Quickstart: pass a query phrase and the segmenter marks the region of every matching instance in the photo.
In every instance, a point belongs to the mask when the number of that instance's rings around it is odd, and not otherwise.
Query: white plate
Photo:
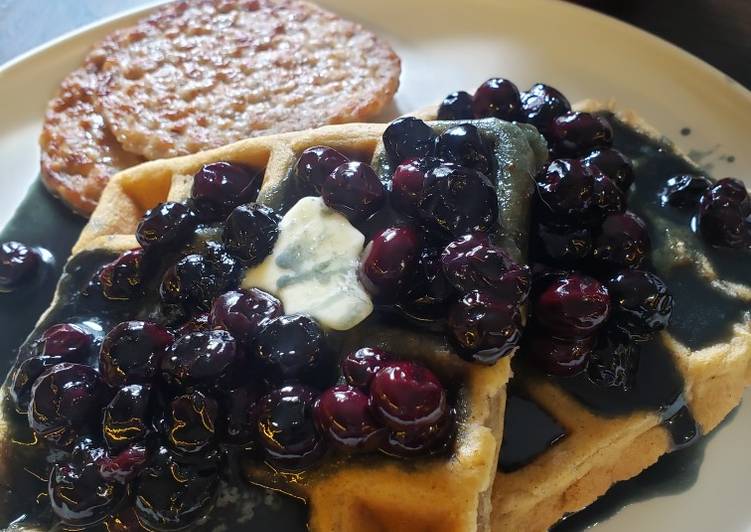
[[[751,127],[751,93],[719,71],[660,39],[615,20],[569,4],[551,0],[523,0],[515,1],[471,0],[457,1],[383,0],[376,1],[324,0],[320,3],[385,35],[393,44],[405,62],[401,87],[389,117],[437,101],[452,90],[472,88],[494,74],[513,79],[522,89],[539,80],[555,85],[573,100],[588,97],[602,99],[615,98],[622,107],[634,108],[685,150],[704,154],[701,164],[711,165],[713,176],[751,177]],[[0,68],[0,157],[1,165],[0,226],[8,220],[38,171],[37,139],[44,107],[60,80],[79,63],[87,48],[114,28],[125,25],[145,13],[142,8],[87,27],[42,46]],[[738,531],[751,529],[751,510],[747,501],[751,486],[751,460],[747,451],[751,435],[751,408],[747,404],[708,444],[695,482],[684,490],[678,489],[682,481],[675,480],[674,493],[632,503],[596,528],[600,531],[642,530]],[[679,133],[686,126],[693,132],[687,137]]]

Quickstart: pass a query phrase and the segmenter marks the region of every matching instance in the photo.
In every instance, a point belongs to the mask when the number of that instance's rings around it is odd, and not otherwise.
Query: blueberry
[[[528,330],[523,344],[523,355],[542,371],[551,375],[566,377],[574,375],[584,370],[588,361],[594,342],[592,337],[562,339],[552,336],[545,331],[537,330]]]
[[[224,216],[236,206],[256,200],[263,178],[263,174],[242,164],[221,161],[204,165],[194,176],[191,194],[194,203],[201,212],[209,214],[214,218]]]
[[[751,215],[751,199],[743,182],[734,178],[723,178],[716,183],[710,190],[708,195],[714,198],[721,197],[725,197],[741,205],[741,212],[747,216]]]
[[[13,241],[8,241],[0,244],[0,292],[9,292],[16,289],[33,277],[43,261],[38,251],[19,242]]]
[[[657,276],[650,272],[635,270],[626,270],[612,277],[606,284],[613,304],[613,321],[630,335],[632,341],[644,341],[650,339],[653,333],[665,329],[668,325],[671,317],[673,306],[673,299],[663,281]]]
[[[191,239],[196,223],[196,215],[186,204],[174,202],[165,202],[158,205],[152,209],[148,210],[136,228],[136,238],[139,244],[145,248],[152,246],[178,246]]]
[[[637,346],[629,342],[620,334],[601,333],[590,356],[586,371],[587,379],[600,388],[615,389],[625,392],[632,390],[635,384],[640,354]]]
[[[704,176],[686,175],[678,175],[667,179],[665,188],[660,192],[660,197],[662,205],[670,205],[671,207],[688,208],[693,208],[698,206],[701,198],[713,185],[712,181],[708,178]]]
[[[624,154],[617,150],[612,148],[599,148],[594,150],[582,159],[584,165],[590,167],[595,167],[601,172],[614,181],[623,192],[627,192],[634,180],[634,171],[631,161]]]
[[[145,443],[136,443],[127,446],[114,455],[105,454],[96,461],[100,474],[106,481],[113,481],[124,484],[137,478],[146,465],[148,460],[148,452]]]
[[[385,151],[393,165],[397,165],[408,159],[431,155],[435,138],[435,134],[430,126],[421,120],[414,117],[404,117],[391,122],[382,135]]]
[[[469,124],[463,124],[447,129],[435,139],[435,156],[440,159],[458,164],[465,167],[471,168],[487,175],[491,168],[491,156],[476,126]]]
[[[342,164],[326,177],[321,188],[321,197],[327,206],[343,214],[352,222],[362,221],[377,212],[385,203],[386,193],[384,187],[372,167],[364,163],[355,161]]]
[[[39,356],[52,357],[60,357],[63,361],[85,363],[95,352],[95,339],[93,334],[82,326],[71,323],[54,324],[44,331],[34,346],[34,353]]]
[[[511,122],[520,118],[521,100],[519,90],[511,81],[501,78],[490,78],[477,88],[473,98],[473,110],[475,117],[479,118],[490,117],[494,117]]]
[[[515,302],[505,300],[491,293],[478,290],[474,290],[461,297],[451,308],[448,320],[450,335],[459,355],[467,360],[484,364],[493,364],[501,358],[514,352],[521,338],[522,321],[518,306]]]
[[[594,191],[595,178],[592,172],[579,161],[572,159],[555,159],[548,164],[538,178],[537,183],[537,190],[542,213],[549,217],[553,218],[554,222],[571,225],[591,215],[595,204]]]
[[[31,395],[32,386],[39,376],[49,368],[65,361],[59,356],[33,356],[18,363],[12,371],[10,377],[9,393],[18,413],[23,414],[27,414]]]
[[[205,450],[214,443],[218,410],[217,402],[212,398],[205,395],[197,389],[189,393],[175,397],[169,404],[163,426],[164,436],[170,447],[176,451],[187,454],[197,453]]]
[[[261,394],[259,385],[254,385],[231,389],[222,393],[220,413],[223,417],[223,429],[222,440],[229,443],[247,446],[251,444],[255,436],[254,430],[256,421],[256,405]]]
[[[631,211],[620,214],[609,215],[603,222],[600,234],[596,239],[593,257],[604,266],[612,268],[638,268],[648,255],[651,248],[651,243],[645,222]]]
[[[444,98],[438,110],[437,117],[438,120],[459,120],[472,119],[474,115],[472,108],[473,100],[473,96],[464,91],[453,92]]]
[[[392,362],[392,356],[381,349],[368,347],[363,347],[346,355],[341,363],[342,371],[346,380],[349,385],[357,387],[363,390],[368,390],[373,376],[382,368],[386,365]]]
[[[258,442],[265,458],[277,467],[287,470],[295,470],[308,469],[320,459],[325,451],[325,447],[322,436],[317,428],[314,417],[314,404],[318,397],[317,393],[311,389],[300,385],[289,385],[273,391],[259,400],[257,424]]]
[[[231,291],[224,294],[214,301],[209,319],[212,327],[226,329],[241,343],[249,344],[266,324],[271,319],[282,315],[282,306],[280,301],[270,294],[256,288],[252,288],[248,290]]]
[[[409,159],[398,166],[393,175],[390,196],[391,206],[398,212],[410,218],[416,217],[426,178],[427,172],[438,165],[440,161],[431,157],[425,158]]]
[[[314,146],[303,151],[296,164],[296,173],[297,177],[304,186],[309,187],[319,194],[321,192],[321,188],[326,178],[338,167],[348,162],[348,158],[334,148],[323,146]]]
[[[143,249],[139,248],[122,253],[113,261],[103,266],[98,275],[102,292],[106,299],[117,301],[134,299],[142,294],[143,286]]]
[[[180,337],[193,332],[207,331],[213,328],[210,322],[210,312],[202,312],[195,315],[181,325],[175,332],[175,337]],[[220,328],[227,328],[225,327],[217,327]]]
[[[104,410],[102,426],[103,436],[109,450],[117,452],[132,444],[142,441],[149,432],[150,421],[150,400],[151,386],[135,384],[124,387],[117,391],[113,398]]]
[[[560,338],[580,338],[590,336],[603,326],[610,315],[611,309],[610,297],[606,288],[597,280],[580,273],[572,273],[558,278],[549,283],[535,298],[533,304],[533,311],[535,319],[539,325],[551,334]]]
[[[550,86],[540,83],[535,83],[528,91],[521,94],[521,120],[535,126],[543,135],[547,134],[554,120],[558,117],[568,113],[571,109],[570,103],[564,95],[556,89]]]
[[[178,387],[184,387],[198,386],[204,388],[210,388],[218,384],[222,378],[235,369],[235,363],[239,357],[238,348],[235,340],[229,332],[222,330],[210,330],[190,333],[177,339],[166,352],[161,361],[161,370],[163,378],[168,382]]]
[[[361,390],[348,385],[338,385],[324,391],[317,400],[314,407],[314,416],[319,428],[330,444],[338,449],[350,452],[364,452],[373,451],[380,447],[386,435],[386,430],[377,422],[370,405],[369,396]]]
[[[600,116],[584,112],[570,112],[555,119],[550,129],[549,135],[554,151],[558,156],[577,157],[587,154],[596,149],[612,147],[613,133],[612,128],[607,120]]]
[[[450,283],[443,271],[441,260],[442,248],[429,246],[422,249],[416,265],[415,272],[403,295],[400,299],[398,307],[403,313],[423,323],[429,323],[445,317],[447,305],[457,294],[455,287]]]
[[[495,188],[488,178],[482,173],[450,163],[443,163],[427,173],[422,196],[418,205],[418,215],[429,231],[437,237],[451,239],[475,231],[487,232],[495,229],[498,218],[498,202]]]
[[[278,383],[291,379],[309,379],[325,363],[326,351],[324,334],[318,323],[308,316],[300,315],[285,315],[270,320],[262,330],[254,345],[254,355],[264,369],[266,378],[271,382]]]
[[[260,263],[271,253],[279,232],[278,225],[281,218],[272,208],[259,204],[247,204],[235,208],[227,218],[225,222],[222,238],[227,250],[235,256],[244,261],[248,265],[254,265]]]
[[[452,440],[454,425],[454,415],[450,410],[439,423],[416,430],[406,431],[390,431],[380,450],[387,455],[398,458],[410,458],[438,454],[448,449]]]
[[[112,387],[118,387],[128,384],[146,384],[152,382],[167,347],[172,344],[174,339],[171,333],[161,326],[155,323],[139,321],[129,321],[120,323],[111,330],[105,337],[100,350],[99,361],[100,370],[105,381]]]
[[[727,178],[720,181],[706,192],[701,198],[699,212],[699,229],[703,238],[711,245],[724,247],[739,248],[751,246],[751,201],[742,182],[734,179]]]
[[[419,250],[419,238],[417,232],[409,226],[398,226],[388,228],[375,235],[364,251],[360,262],[359,277],[363,285],[378,302],[391,302],[397,299],[405,287],[410,281],[416,266]]]
[[[97,466],[92,463],[80,465],[62,463],[54,466],[50,475],[48,483],[48,493],[51,507],[55,515],[65,524],[76,528],[94,524],[103,519],[113,510],[126,493],[123,486],[113,480],[105,480],[100,474]]]
[[[597,225],[608,216],[612,214],[619,214],[624,212],[626,208],[626,200],[623,192],[613,180],[603,174],[598,174],[594,176],[593,196],[594,204],[593,221],[594,225]]]
[[[533,233],[534,237],[533,244],[533,254],[536,259],[562,265],[575,266],[590,255],[593,246],[591,229],[585,228],[573,228],[548,226],[540,222]]]

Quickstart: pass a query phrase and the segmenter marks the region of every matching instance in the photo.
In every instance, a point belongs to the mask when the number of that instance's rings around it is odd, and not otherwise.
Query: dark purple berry
[[[150,420],[149,408],[150,404],[150,385],[134,384],[121,388],[116,394],[104,410],[102,425],[103,436],[109,450],[117,452],[134,443],[142,441],[149,432]]]
[[[224,433],[222,437],[224,441],[245,446],[250,445],[255,436],[256,410],[256,404],[260,396],[260,386],[256,385],[232,389],[222,394],[220,414],[224,416]]]
[[[378,417],[386,426],[395,431],[415,431],[441,422],[448,413],[447,393],[437,376],[430,370],[415,362],[403,361],[390,364],[379,370],[373,377],[370,387],[370,398],[373,409]]]
[[[71,323],[64,323],[50,326],[42,334],[34,347],[34,353],[41,356],[54,357],[60,357],[63,361],[84,363],[93,355],[95,339],[92,333],[81,326]]]
[[[462,297],[451,308],[448,321],[450,334],[459,355],[467,360],[484,364],[493,364],[501,358],[511,354],[518,345],[521,338],[522,320],[518,305],[512,301],[507,301],[491,293],[478,290],[473,290]]]
[[[741,212],[747,216],[751,215],[751,199],[743,182],[734,178],[723,178],[716,183],[711,189],[709,195],[712,197],[725,197],[741,204]]]
[[[596,149],[612,147],[613,133],[612,128],[607,120],[600,116],[584,112],[570,112],[555,119],[550,129],[549,136],[555,152],[558,156],[571,157],[578,157],[589,153]]]
[[[131,481],[137,478],[146,465],[148,460],[148,452],[145,443],[138,443],[126,446],[116,454],[112,455],[105,454],[96,461],[100,474],[106,481],[114,481],[123,484]]]
[[[435,139],[435,156],[440,159],[473,169],[487,175],[491,168],[491,156],[476,126],[469,124],[463,124],[447,129]]]
[[[558,278],[549,283],[535,298],[533,309],[534,316],[538,324],[551,334],[560,338],[578,338],[590,336],[594,333],[603,325],[610,315],[611,307],[610,297],[607,290],[595,279],[579,273],[574,273]]]
[[[163,426],[164,436],[170,447],[181,453],[191,454],[206,450],[214,441],[216,420],[218,413],[218,406],[215,400],[197,390],[190,393],[176,397],[169,404]]]
[[[686,175],[678,175],[667,180],[665,188],[661,191],[660,196],[662,205],[670,205],[671,207],[688,208],[693,208],[698,206],[701,198],[713,185],[712,181],[708,178],[704,176]]]
[[[177,246],[189,240],[193,233],[196,223],[195,213],[185,204],[174,202],[165,202],[158,205],[146,213],[138,225],[135,233],[138,243],[145,248],[152,246]]]
[[[742,182],[731,178],[721,180],[706,192],[701,198],[699,212],[699,229],[704,239],[712,245],[724,247],[739,248],[751,246],[751,201]]]
[[[613,180],[603,174],[597,174],[594,178],[593,194],[594,206],[593,221],[595,225],[599,225],[603,219],[612,214],[619,214],[624,212],[626,208],[626,200],[623,192],[616,184]]]
[[[99,361],[100,370],[105,381],[111,386],[116,388],[129,384],[146,384],[152,382],[167,347],[172,344],[174,339],[171,333],[161,326],[155,323],[139,321],[130,321],[117,324],[105,337],[100,350]]]
[[[417,211],[422,194],[427,172],[441,162],[431,157],[427,158],[409,159],[397,167],[392,177],[392,185],[390,195],[391,206],[398,212],[412,218],[417,215]]]
[[[39,376],[49,368],[65,361],[60,356],[33,356],[22,361],[14,368],[11,374],[10,379],[9,393],[15,405],[17,412],[21,414],[27,414],[28,410],[28,406],[31,399],[31,390],[33,385]]]
[[[415,230],[407,226],[397,226],[388,228],[375,235],[363,252],[359,272],[359,278],[363,285],[374,298],[379,301],[395,301],[410,280],[415,270],[420,246],[419,237]]]
[[[278,467],[288,470],[307,469],[321,458],[325,450],[322,436],[317,429],[314,417],[314,405],[319,395],[313,390],[302,385],[290,385],[273,391],[259,400],[257,425],[258,441],[265,458]]]
[[[112,480],[107,480],[102,477],[96,464],[91,463],[81,464],[68,464],[62,463],[54,466],[50,474],[48,485],[48,492],[50,504],[54,513],[64,524],[75,527],[82,527],[94,524],[103,519],[112,512],[125,494],[124,486]]]
[[[108,299],[117,301],[124,300],[129,300],[139,296],[142,292],[143,276],[142,276],[143,250],[140,248],[124,252],[113,261],[103,266],[98,275],[103,295]]]
[[[358,387],[364,390],[368,390],[373,376],[384,366],[392,362],[392,356],[379,348],[364,347],[346,355],[341,364],[342,371],[348,384],[352,386]]]
[[[495,188],[488,178],[482,173],[450,163],[444,163],[429,171],[426,177],[422,196],[418,205],[418,216],[430,231],[443,238],[457,237],[475,231],[487,232],[495,228],[498,218],[498,202]]]
[[[387,455],[399,458],[409,458],[440,453],[447,449],[452,440],[454,425],[454,418],[452,410],[437,423],[417,430],[405,431],[390,431],[380,450]]]
[[[526,333],[523,350],[524,356],[543,372],[552,375],[565,377],[575,375],[584,369],[588,361],[594,342],[592,337],[562,339],[551,336],[548,332],[540,330],[531,330]]]
[[[62,363],[49,368],[39,376],[32,387],[28,415],[29,426],[34,432],[55,447],[68,448],[81,436],[94,433],[101,421],[101,410],[108,400],[106,391],[99,374],[92,367],[80,364]]]
[[[494,117],[509,121],[514,121],[520,119],[521,100],[519,91],[515,84],[508,80],[501,78],[490,78],[477,88],[473,98],[473,111],[476,118]]]
[[[182,388],[194,386],[210,388],[216,385],[219,380],[234,369],[234,365],[239,356],[237,345],[231,334],[224,330],[210,330],[190,333],[177,339],[170,347],[162,358],[161,363],[162,375],[166,381]]]
[[[254,355],[264,369],[267,380],[277,383],[292,379],[304,379],[309,378],[324,364],[326,355],[325,340],[321,327],[310,317],[303,315],[285,315],[270,320],[259,334],[254,346]]]
[[[346,163],[338,167],[325,179],[321,188],[321,197],[327,206],[343,214],[352,222],[362,221],[378,211],[386,201],[386,191],[372,167],[365,163],[355,161]]]
[[[591,254],[593,244],[591,230],[587,228],[577,228],[573,229],[565,227],[560,228],[548,226],[540,223],[534,233],[534,254],[537,259],[563,265],[574,266]]]
[[[222,238],[227,250],[235,256],[242,260],[248,265],[252,265],[262,262],[271,252],[279,234],[278,224],[281,219],[279,215],[267,206],[253,203],[239,206],[232,211],[225,222]]]
[[[256,288],[246,290],[230,291],[217,298],[213,304],[209,319],[212,327],[224,329],[228,331],[240,342],[248,344],[254,339],[269,320],[283,314],[281,302],[270,294]]]
[[[314,146],[303,151],[296,164],[296,175],[303,185],[308,186],[319,193],[326,178],[338,167],[348,162],[348,158],[334,148],[323,146]]]
[[[608,267],[638,268],[649,254],[651,247],[651,243],[645,222],[631,211],[620,214],[609,215],[604,221],[599,235],[596,240],[593,255],[596,260]]]
[[[211,213],[215,212],[221,216],[225,215],[235,207],[242,204],[252,202],[256,200],[263,178],[263,174],[242,164],[222,161],[204,165],[194,176],[191,196],[200,210],[207,210]]]
[[[609,280],[606,285],[611,298],[613,309],[612,319],[617,327],[627,332],[633,341],[644,341],[649,339],[653,333],[665,329],[668,325],[671,317],[673,306],[673,299],[663,281],[657,276],[650,272],[635,270],[627,270],[616,275]]]
[[[521,121],[529,123],[535,126],[543,135],[547,134],[554,120],[558,117],[570,112],[571,108],[570,104],[566,97],[556,89],[550,86],[540,83],[535,83],[528,91],[521,94]]]
[[[23,284],[31,278],[39,268],[42,261],[38,251],[19,242],[13,241],[8,241],[0,244],[0,292],[9,292],[14,290]]]
[[[396,166],[409,159],[431,155],[435,138],[435,134],[430,126],[418,118],[412,117],[404,117],[391,122],[382,135],[385,150],[392,164]]]
[[[338,449],[351,452],[368,452],[376,450],[382,443],[386,435],[386,431],[375,418],[370,405],[369,396],[358,389],[348,385],[338,385],[324,391],[315,403],[314,412],[315,419],[321,431],[331,445]]]
[[[593,173],[578,160],[570,159],[557,159],[550,162],[537,179],[537,188],[540,204],[553,216],[553,221],[562,224],[569,224],[580,221],[590,215],[595,203],[594,194],[594,185],[595,179]]]
[[[626,156],[616,149],[610,148],[600,148],[593,151],[581,160],[584,165],[590,167],[595,167],[602,173],[614,181],[623,192],[627,192],[634,180],[634,172],[632,163]]]
[[[446,96],[439,107],[437,115],[437,120],[463,120],[472,119],[474,115],[472,107],[473,101],[473,96],[463,90],[457,92],[453,92]]]
[[[457,295],[455,287],[451,284],[444,274],[441,261],[442,248],[427,247],[422,250],[418,259],[414,275],[399,303],[399,310],[405,314],[421,322],[431,322],[445,317],[447,304]]]
[[[180,326],[175,332],[175,337],[180,337],[193,332],[204,331],[209,331],[212,327],[210,321],[210,315],[207,311],[194,316],[189,320]]]

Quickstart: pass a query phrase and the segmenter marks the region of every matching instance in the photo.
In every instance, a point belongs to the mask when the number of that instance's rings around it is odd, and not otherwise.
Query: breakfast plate
[[[748,124],[751,119],[751,94],[732,80],[684,52],[642,32],[611,19],[565,3],[539,0],[501,3],[479,0],[464,3],[460,11],[448,2],[386,1],[375,4],[326,1],[321,4],[342,15],[362,23],[391,42],[404,61],[400,89],[384,120],[437,101],[452,90],[473,87],[490,75],[503,75],[526,87],[539,80],[556,85],[575,101],[586,97],[615,98],[621,107],[636,109],[714,176],[751,176],[751,159],[745,149],[748,142]],[[667,457],[639,478],[619,485],[590,509],[559,525],[563,529],[577,529],[599,521],[598,530],[624,530],[634,526],[646,530],[682,529],[687,530],[746,530],[751,524],[751,516],[744,506],[751,470],[743,444],[751,435],[751,410],[743,405],[722,430],[693,447]],[[13,61],[0,69],[0,97],[6,104],[0,113],[4,127],[0,137],[0,155],[9,169],[0,201],[0,221],[4,226],[38,174],[37,138],[45,105],[59,81],[78,64],[88,47],[116,27],[126,25],[145,13],[145,7],[97,24],[56,40]],[[305,526],[299,512],[297,527]],[[559,45],[563,35],[567,46]]]

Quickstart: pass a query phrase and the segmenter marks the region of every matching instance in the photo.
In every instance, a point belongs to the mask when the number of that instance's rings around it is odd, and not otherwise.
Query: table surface
[[[687,50],[721,70],[747,87],[751,89],[751,1],[747,0],[580,0],[579,3],[645,29]],[[143,4],[145,0],[0,0],[0,64],[32,48],[66,32],[123,10]]]

